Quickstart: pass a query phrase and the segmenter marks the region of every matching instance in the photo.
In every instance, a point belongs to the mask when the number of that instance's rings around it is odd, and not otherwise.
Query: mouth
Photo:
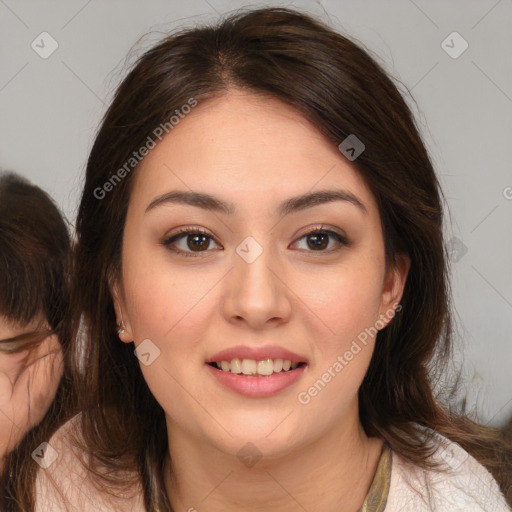
[[[240,345],[225,349],[213,355],[205,361],[205,366],[213,379],[224,387],[241,395],[253,398],[264,398],[273,396],[297,384],[302,377],[308,370],[309,362],[307,358],[278,345],[255,346]]]
[[[233,358],[230,361],[226,360],[206,362],[208,365],[223,372],[256,378],[261,377],[268,377],[276,374],[293,372],[307,365],[305,361],[299,362],[293,362],[289,359],[283,359],[279,358],[275,359],[269,358],[261,360]]]
[[[234,358],[230,361],[226,360],[206,362],[205,366],[213,379],[226,389],[249,398],[268,398],[296,385],[308,369],[308,363],[299,361],[292,364],[291,360],[271,359],[258,359],[260,360]]]

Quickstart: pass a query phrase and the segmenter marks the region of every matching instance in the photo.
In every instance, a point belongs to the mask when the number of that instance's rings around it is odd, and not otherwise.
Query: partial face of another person
[[[40,422],[48,410],[55,396],[62,373],[63,358],[59,342],[54,334],[45,339],[33,350],[26,349],[19,352],[9,353],[0,350],[0,458],[5,456],[16,447],[28,430]],[[6,340],[47,327],[41,318],[37,318],[27,325],[18,325],[14,324],[4,317],[0,316],[0,340]]]
[[[318,440],[329,430],[348,428],[358,421],[357,393],[372,357],[376,325],[380,330],[391,320],[402,293],[408,269],[408,258],[399,258],[399,265],[386,274],[383,235],[376,199],[351,162],[296,111],[278,101],[234,91],[222,98],[197,105],[145,158],[136,172],[124,230],[121,276],[113,288],[116,308],[126,327],[121,339],[138,347],[141,368],[150,389],[166,413],[168,429],[185,434],[226,454],[236,454],[246,442],[252,442],[268,456],[279,456]],[[207,194],[230,206],[221,208],[211,201],[179,202],[164,199],[166,194],[175,192]],[[322,191],[343,192],[345,200],[288,203],[293,198]],[[295,369],[276,371],[288,361],[301,364]],[[229,368],[229,375],[211,363],[212,359]],[[255,370],[273,375],[242,375]],[[180,233],[197,228],[201,233]],[[256,350],[243,352],[241,345]]]

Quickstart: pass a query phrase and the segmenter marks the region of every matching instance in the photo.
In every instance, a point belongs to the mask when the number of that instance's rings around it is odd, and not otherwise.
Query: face
[[[62,352],[56,336],[52,335],[47,338],[34,349],[12,353],[0,352],[0,457],[4,456],[16,446],[28,430],[40,422],[49,408],[54,398],[62,373]],[[37,318],[26,325],[17,325],[0,316],[0,339],[4,340],[35,331],[47,327],[41,318]]]
[[[409,263],[404,256],[395,269],[385,272],[384,242],[376,199],[351,163],[300,114],[278,101],[232,92],[222,98],[198,105],[147,155],[136,172],[125,225],[120,278],[112,286],[117,315],[126,328],[120,339],[138,347],[141,369],[152,392],[165,411],[169,430],[180,431],[232,455],[250,440],[268,455],[282,454],[318,439],[329,430],[341,429],[358,422],[357,393],[371,359],[376,329],[381,329],[393,318],[393,308],[401,298]],[[191,204],[171,200],[167,194],[175,192],[209,194],[232,209],[205,209],[211,203],[205,200]],[[338,199],[288,202],[292,198],[322,191],[339,191]],[[297,368],[278,372],[281,360],[301,363]],[[230,369],[230,374],[207,363],[214,360]],[[267,376],[248,375],[254,368]],[[202,233],[181,233],[196,228]]]

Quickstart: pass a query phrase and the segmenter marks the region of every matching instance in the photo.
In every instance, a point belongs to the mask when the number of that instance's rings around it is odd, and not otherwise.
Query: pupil
[[[324,242],[327,240],[327,236],[324,234],[317,234],[315,235],[311,235],[309,236],[309,240],[316,240],[313,245],[310,245],[310,248],[324,248],[329,244]],[[319,244],[319,238],[323,238],[323,244],[321,240]]]
[[[190,249],[205,249],[208,247],[209,243],[207,237],[204,235],[193,235],[192,238],[194,241],[194,243],[190,244],[190,242],[188,245]],[[196,241],[201,238],[206,241],[206,243],[201,245],[194,245],[195,241]]]

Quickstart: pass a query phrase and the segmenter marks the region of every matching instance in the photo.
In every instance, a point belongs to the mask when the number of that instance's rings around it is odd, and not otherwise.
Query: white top
[[[442,444],[431,458],[445,462],[449,467],[449,473],[424,470],[392,452],[392,466],[390,487],[385,512],[463,512],[508,512],[512,510],[508,505],[497,483],[489,471],[459,445],[436,433]]]
[[[439,449],[433,454],[433,458],[445,461],[451,468],[449,474],[424,470],[392,452],[391,479],[385,512],[507,512],[511,511],[491,474],[459,445],[436,433],[442,443]],[[112,512],[116,511],[129,512],[144,512],[141,488],[135,490],[133,497],[117,497],[112,501],[94,489],[77,458],[78,454],[74,453],[65,441],[65,430],[70,426],[68,421],[50,440],[51,449],[45,448],[43,458],[50,463],[48,467],[39,471],[36,480],[36,501],[35,512]]]

